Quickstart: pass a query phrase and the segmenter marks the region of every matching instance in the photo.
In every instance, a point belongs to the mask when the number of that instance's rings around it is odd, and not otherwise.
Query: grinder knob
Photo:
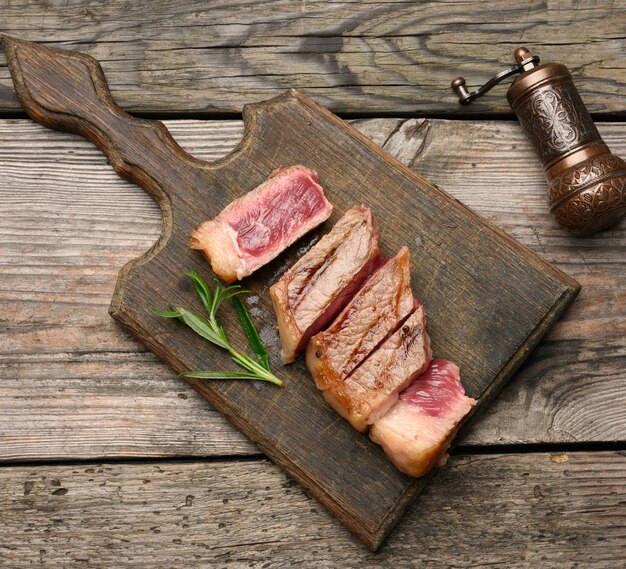
[[[550,64],[538,66],[521,74],[508,89],[507,98],[543,164],[548,185],[548,205],[557,222],[564,228],[577,235],[587,235],[614,224],[626,214],[626,163],[620,158],[612,154],[600,136],[574,84],[570,72],[564,65]],[[529,51],[519,47],[515,54],[516,58],[525,58]]]
[[[614,224],[626,215],[626,162],[612,154],[600,136],[574,84],[569,70],[562,64],[537,65],[539,59],[524,47],[518,47],[514,54],[517,65],[503,72],[473,93],[468,92],[462,77],[453,81],[452,88],[460,95],[460,102],[466,103],[481,95],[504,78],[517,73],[521,73],[508,90],[507,98],[543,164],[548,186],[548,205],[556,221],[564,228],[577,235],[587,235]]]

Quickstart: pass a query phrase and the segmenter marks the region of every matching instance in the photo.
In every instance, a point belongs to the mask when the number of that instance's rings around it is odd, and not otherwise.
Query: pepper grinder
[[[575,235],[585,236],[610,226],[626,215],[626,162],[611,152],[600,136],[574,84],[570,73],[566,66],[559,64],[539,65],[539,57],[532,55],[528,49],[521,47],[514,52],[516,65],[500,73],[474,92],[469,92],[462,76],[452,81],[451,87],[458,95],[461,104],[468,104],[508,77],[520,73],[508,90],[507,98],[543,165],[548,185],[548,205],[557,223]]]

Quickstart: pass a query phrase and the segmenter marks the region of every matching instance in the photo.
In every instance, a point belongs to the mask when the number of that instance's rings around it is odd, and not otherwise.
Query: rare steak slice
[[[312,337],[306,348],[306,358],[307,366],[319,389],[325,390],[342,381],[390,334],[394,332],[399,325],[417,306],[411,289],[410,274],[410,255],[407,247],[402,247],[396,256],[386,261],[377,271],[372,274],[359,291],[328,328]]]
[[[378,231],[370,210],[364,206],[356,206],[346,212],[329,233],[323,237],[302,257],[271,287],[270,292],[277,318],[282,347],[281,357],[287,363],[292,362],[311,337],[328,324],[346,304],[379,263]]]
[[[331,216],[332,207],[325,197],[316,172],[301,165],[297,165],[284,169],[279,168],[264,183],[228,205],[216,217],[201,224],[193,230],[189,243],[191,248],[200,250],[210,262],[214,272],[227,283],[244,278],[273,259],[291,244]]]
[[[460,380],[459,368],[449,360],[433,360],[426,372],[416,379],[406,390],[401,393],[398,401],[384,417],[374,423],[370,431],[371,439],[382,446],[384,451],[398,469],[408,475],[417,477],[422,476],[431,468],[442,460],[460,424],[478,401],[466,396]]]
[[[419,306],[395,333],[391,336],[343,381],[338,382],[322,392],[324,397],[334,409],[351,423],[353,427],[362,432],[379,419],[396,403],[399,393],[427,368],[431,358],[430,342],[425,330],[426,323],[423,306]]]

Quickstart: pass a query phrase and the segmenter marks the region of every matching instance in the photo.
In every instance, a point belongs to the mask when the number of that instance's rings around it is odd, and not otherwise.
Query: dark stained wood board
[[[198,253],[188,250],[187,241],[192,227],[264,180],[276,166],[302,163],[317,170],[335,210],[330,221],[244,282],[257,299],[252,312],[270,352],[273,366],[286,381],[284,390],[260,383],[191,381],[192,385],[277,463],[340,518],[371,547],[376,549],[425,482],[402,476],[368,438],[355,432],[322,401],[301,360],[284,369],[278,362],[279,343],[267,288],[347,209],[361,202],[371,207],[380,226],[383,254],[392,255],[405,243],[412,251],[414,288],[426,308],[435,354],[458,362],[468,394],[479,399],[478,411],[496,392],[577,294],[578,284],[397,161],[352,128],[307,97],[293,90],[272,100],[244,108],[246,131],[241,144],[227,157],[209,164],[195,159],[179,148],[161,123],[130,118],[113,103],[98,64],[87,56],[4,38],[4,43],[18,97],[32,118],[49,126],[77,132],[93,140],[107,155],[114,168],[152,193],[163,209],[163,233],[153,249],[121,270],[110,312],[177,372],[189,369],[216,369],[233,367],[228,358],[176,322],[161,320],[148,312],[148,306],[164,307],[169,303],[198,307],[191,286],[180,274],[194,267],[210,279],[210,269]],[[245,340],[229,307],[221,313],[232,342],[244,346]]]

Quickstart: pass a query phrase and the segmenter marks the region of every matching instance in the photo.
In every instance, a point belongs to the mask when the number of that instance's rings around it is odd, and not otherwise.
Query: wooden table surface
[[[182,146],[201,159],[215,159],[228,153],[242,137],[241,107],[296,86],[345,118],[392,154],[569,274],[584,286],[579,298],[459,444],[447,467],[441,470],[377,554],[373,554],[152,355],[108,317],[107,310],[118,269],[150,247],[160,233],[160,210],[142,190],[118,178],[97,149],[76,136],[50,131],[28,120],[15,99],[4,56],[0,53],[0,567],[250,567],[615,568],[626,566],[626,222],[586,240],[570,237],[554,225],[546,209],[544,173],[506,103],[502,85],[472,107],[459,107],[447,86],[460,73],[474,86],[510,64],[514,48],[524,44],[547,61],[566,63],[606,142],[616,154],[626,157],[626,3],[585,2],[333,2],[149,2],[48,1],[0,3],[0,32],[88,53],[100,59],[115,98],[126,110],[164,120]]]

